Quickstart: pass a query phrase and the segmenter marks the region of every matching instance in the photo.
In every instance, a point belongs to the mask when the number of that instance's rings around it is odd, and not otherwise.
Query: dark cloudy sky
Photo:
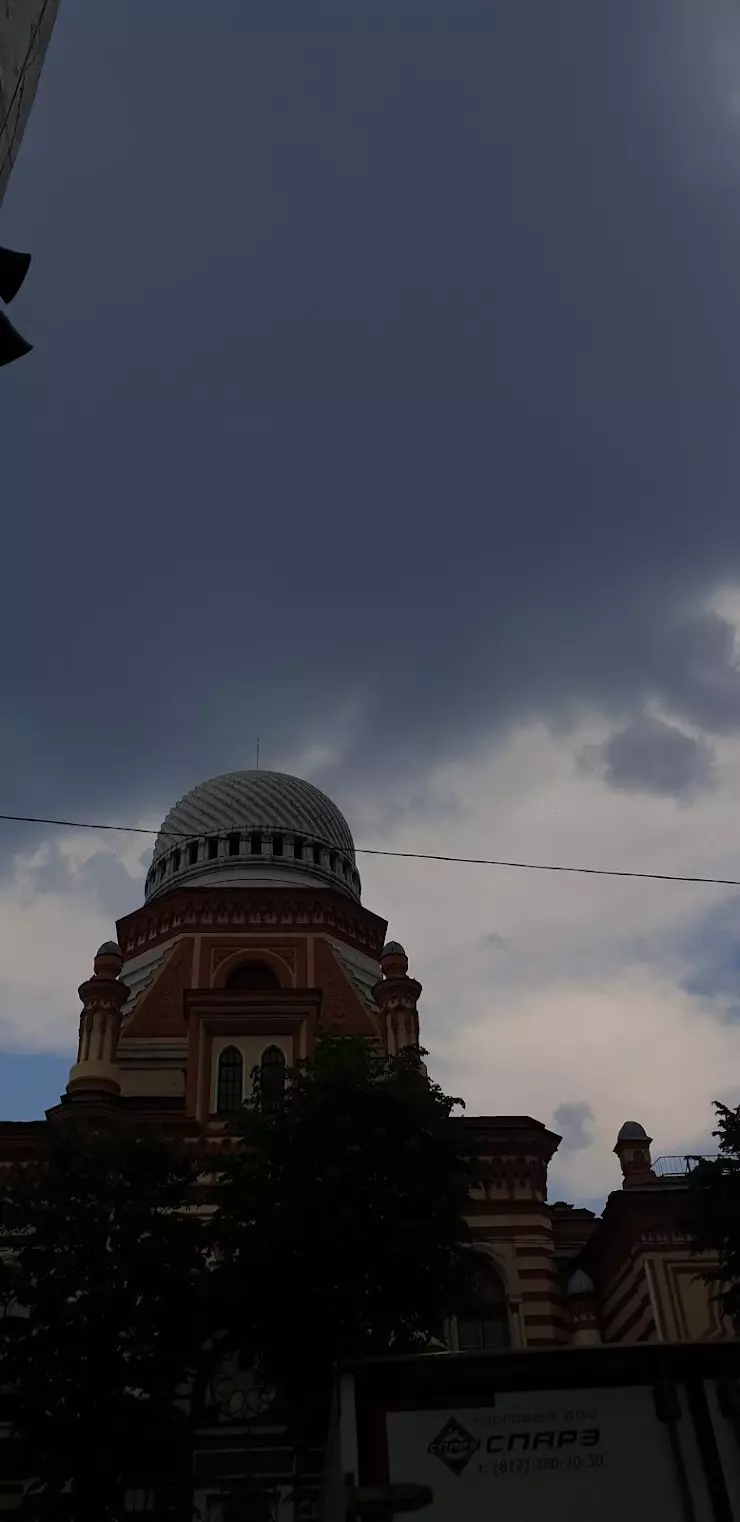
[[[251,764],[258,734],[265,764],[300,768],[331,791],[366,838],[432,848],[441,840],[569,858],[606,850],[661,869],[740,872],[733,777],[740,776],[740,681],[735,649],[740,573],[740,17],[733,0],[559,0],[199,0],[63,0],[34,111],[0,216],[1,241],[33,251],[33,268],[12,312],[35,353],[0,373],[3,559],[0,795],[4,811],[155,822],[177,794],[210,773]],[[4,879],[18,953],[5,982],[7,1045],[56,1046],[89,960],[82,934],[137,902],[139,863],[101,846],[91,863],[53,833],[5,829]],[[638,966],[681,1001],[711,999],[727,974],[735,900],[673,898]],[[423,885],[365,873],[400,938],[410,916],[424,962]],[[572,1086],[559,1071],[535,1100],[573,1119],[581,1153],[592,1077],[574,1056]],[[483,927],[450,921],[460,891],[435,877],[431,895],[443,894],[450,951],[499,928],[511,886],[497,877]],[[65,961],[69,990],[55,999],[27,973],[37,913]],[[571,990],[603,931],[606,897],[584,951],[585,905],[573,899]],[[552,888],[527,882],[542,918],[523,932],[527,967],[555,910]],[[637,953],[603,951],[592,987],[614,990]],[[466,986],[493,1011],[503,973],[468,969]],[[496,1036],[480,1037],[489,1059],[486,1108],[496,1105]],[[428,1006],[441,1049],[450,1033],[432,987]],[[693,1128],[708,1114],[714,1073],[708,1073]],[[543,990],[560,974],[542,965]]]

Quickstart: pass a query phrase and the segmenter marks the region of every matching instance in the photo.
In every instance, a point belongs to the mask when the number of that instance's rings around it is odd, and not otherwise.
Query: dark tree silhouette
[[[189,1207],[199,1168],[196,1159],[149,1127],[142,1131],[87,1116],[63,1120],[49,1127],[39,1158],[18,1166],[5,1178],[0,1208],[3,1259],[0,1271],[0,1381],[7,1392],[8,1415],[36,1483],[25,1505],[26,1515],[104,1520],[119,1517],[125,1483],[154,1484],[177,1470],[176,1449],[185,1439],[186,1424],[177,1403],[178,1391],[197,1365],[207,1313],[207,1271],[202,1218]]]
[[[429,1346],[466,1291],[469,1274],[468,1232],[463,1215],[468,1196],[467,1174],[450,1114],[456,1102],[429,1080],[418,1052],[410,1051],[391,1059],[363,1038],[326,1036],[311,1059],[291,1071],[279,1107],[261,1090],[261,1073],[256,1070],[254,1094],[231,1124],[238,1146],[223,1160],[213,1231],[219,1259],[215,1278],[232,1349],[289,1411],[299,1448],[320,1432],[335,1363],[366,1355],[412,1351]]]
[[[0,1383],[17,1442],[37,1483],[23,1506],[26,1516],[104,1522],[120,1518],[125,1488],[153,1490],[159,1515],[189,1516],[190,1426],[181,1397],[190,1380],[201,1391],[208,1380],[218,1410],[247,1420],[270,1404],[275,1420],[287,1425],[298,1456],[296,1486],[300,1500],[307,1450],[324,1440],[333,1367],[341,1360],[428,1347],[467,1295],[471,1267],[465,1219],[469,1182],[451,1112],[456,1102],[429,1080],[418,1051],[388,1059],[374,1044],[353,1037],[325,1037],[312,1058],[286,1073],[275,1057],[255,1071],[253,1095],[228,1123],[231,1145],[207,1162],[210,1218],[198,1212],[206,1184],[197,1153],[159,1135],[154,1124],[138,1129],[86,1113],[49,1124],[38,1158],[10,1170],[0,1202]]]
[[[690,1173],[690,1202],[687,1224],[697,1252],[708,1252],[716,1255],[719,1265],[701,1275],[705,1283],[714,1288],[724,1312],[736,1327],[740,1329],[740,1105],[734,1110],[718,1102],[714,1106],[719,1120],[713,1134],[719,1141],[719,1155],[714,1159],[700,1159]]]

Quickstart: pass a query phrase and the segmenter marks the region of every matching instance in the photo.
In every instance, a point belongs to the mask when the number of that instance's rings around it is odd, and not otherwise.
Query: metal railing
[[[687,1176],[696,1166],[699,1161],[715,1161],[719,1154],[706,1154],[704,1155],[685,1155],[660,1157],[653,1162],[653,1170],[656,1176],[664,1178],[675,1178]]]

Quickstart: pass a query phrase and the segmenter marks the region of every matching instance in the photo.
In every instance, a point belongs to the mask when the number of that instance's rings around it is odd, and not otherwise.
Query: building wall
[[[601,1329],[604,1342],[627,1342],[652,1341],[656,1339],[655,1304],[651,1289],[651,1282],[646,1270],[644,1257],[630,1255],[620,1271],[603,1291],[601,1299]]]
[[[580,1261],[599,1289],[602,1336],[605,1342],[675,1341],[701,1341],[731,1335],[731,1327],[722,1319],[713,1288],[704,1283],[702,1276],[712,1265],[712,1258],[694,1255],[686,1228],[688,1177],[672,1180],[668,1188],[654,1174],[635,1187],[629,1183],[609,1196],[604,1214],[584,1246]]]
[[[468,1221],[476,1248],[489,1254],[500,1275],[509,1302],[513,1345],[539,1349],[577,1341],[587,1325],[589,1341],[609,1343],[682,1342],[721,1339],[734,1335],[730,1323],[722,1316],[714,1289],[703,1282],[702,1275],[713,1263],[710,1257],[694,1257],[687,1235],[667,1220],[666,1201],[657,1185],[653,1198],[641,1199],[638,1220],[628,1193],[613,1198],[608,1220],[583,1219],[588,1272],[598,1284],[592,1302],[568,1298],[567,1282],[580,1260],[577,1240],[572,1240],[570,1256],[563,1259],[553,1232],[553,1208],[546,1204],[486,1203],[485,1213],[476,1201]],[[671,1216],[682,1216],[684,1191],[674,1191],[670,1204]]]
[[[310,1053],[319,1028],[377,1037],[383,1029],[388,995],[405,1004],[413,1024],[420,987],[393,963],[375,962],[386,926],[358,905],[339,901],[332,893],[220,891],[179,894],[136,912],[118,926],[119,943],[128,949],[120,981],[132,990],[124,1005],[117,1069],[123,1097],[152,1117],[178,1121],[191,1135],[223,1129],[216,1117],[219,1054],[229,1045],[241,1051],[246,1084],[267,1046],[278,1045],[288,1066]],[[605,1342],[699,1340],[728,1334],[700,1281],[679,1225],[684,1188],[664,1188],[651,1169],[647,1136],[617,1146],[626,1186],[611,1194],[601,1221],[588,1211],[547,1200],[547,1170],[560,1138],[530,1116],[487,1116],[457,1119],[459,1149],[472,1161],[468,1223],[473,1244],[493,1265],[505,1291],[511,1344],[543,1349],[600,1336]],[[276,974],[280,987],[261,991],[226,987],[231,972],[243,961],[264,961]],[[569,1298],[568,1281],[582,1267],[592,1287]],[[83,988],[95,995],[95,976]]]
[[[36,91],[43,61],[58,9],[58,0],[3,0],[0,4],[0,202],[3,197],[12,167],[15,162]]]
[[[184,1069],[173,1067],[163,1070],[158,1067],[143,1067],[121,1072],[121,1093],[125,1098],[144,1097],[178,1098],[185,1095],[185,1076]]]
[[[646,1268],[650,1278],[656,1310],[656,1319],[660,1341],[703,1341],[731,1335],[730,1323],[722,1316],[716,1295],[712,1288],[703,1283],[700,1276],[708,1261],[705,1257],[698,1261],[692,1255],[688,1245],[675,1245],[646,1258]]]

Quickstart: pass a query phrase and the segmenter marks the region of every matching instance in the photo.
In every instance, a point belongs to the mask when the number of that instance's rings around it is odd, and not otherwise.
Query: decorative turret
[[[583,1269],[577,1269],[568,1281],[566,1291],[571,1321],[571,1340],[575,1346],[592,1346],[599,1345],[601,1341],[599,1323],[597,1292],[593,1281]]]
[[[657,1182],[652,1166],[650,1149],[652,1141],[641,1124],[634,1121],[628,1121],[623,1124],[619,1131],[616,1144],[613,1150],[618,1157],[623,1176],[623,1188],[638,1187]]]
[[[381,1012],[388,1054],[393,1055],[408,1047],[419,1047],[419,1025],[417,1005],[422,989],[420,983],[408,976],[408,959],[403,947],[397,942],[389,942],[383,948],[380,961],[382,978],[373,988],[373,998]]]
[[[115,942],[106,942],[99,950],[94,960],[93,976],[79,987],[79,993],[83,1006],[81,1013],[77,1062],[71,1069],[67,1089],[67,1096],[99,1094],[117,1096],[121,1091],[116,1061],[122,1009],[130,990],[119,980],[123,961],[121,949]]]

